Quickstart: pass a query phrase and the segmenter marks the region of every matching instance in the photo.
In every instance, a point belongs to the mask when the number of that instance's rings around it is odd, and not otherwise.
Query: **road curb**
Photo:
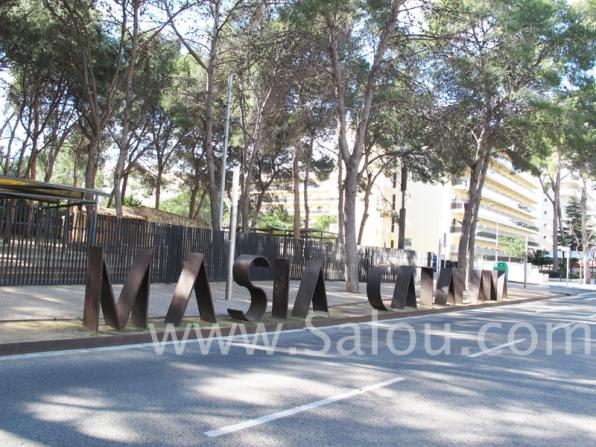
[[[89,337],[19,342],[0,344],[0,356],[4,356],[66,350],[101,348],[137,344],[152,343],[153,339],[150,332],[93,336]],[[453,305],[439,308],[425,309],[419,309],[405,312],[391,311],[386,312],[378,311],[377,320],[385,320],[454,312],[470,309],[494,307],[528,302],[548,300],[573,294],[560,293],[547,296],[538,296],[534,297],[485,302],[474,304]],[[363,315],[334,319],[311,319],[311,325],[315,327],[335,326],[350,323],[361,323],[371,321],[371,315]],[[304,321],[292,321],[278,320],[263,324],[268,332],[276,330],[278,325],[282,324],[281,330],[288,330],[305,329]],[[206,328],[199,331],[191,331],[187,335],[188,340],[198,339],[199,333],[201,337],[208,336],[212,328]],[[232,327],[219,327],[222,336],[229,336]],[[257,327],[253,325],[245,325],[247,335],[254,333]],[[176,329],[176,334],[180,340],[185,332],[184,328]],[[162,340],[165,332],[160,330],[157,334],[158,339]]]

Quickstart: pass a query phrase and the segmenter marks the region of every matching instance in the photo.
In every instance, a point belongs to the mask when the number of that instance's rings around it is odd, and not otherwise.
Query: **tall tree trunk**
[[[303,186],[303,198],[305,215],[304,216],[304,228],[308,231],[310,227],[310,210],[308,200],[308,191],[310,176],[310,170],[311,160],[313,153],[314,140],[314,136],[311,135],[307,151],[309,151],[304,158],[304,164],[305,168]]]
[[[581,242],[583,253],[583,274],[584,278],[583,283],[588,285],[590,277],[588,254],[589,250],[590,236],[588,232],[588,228],[587,197],[587,181],[586,177],[583,173],[581,176],[581,193],[580,198],[581,220],[582,227],[581,238]]]
[[[206,156],[208,176],[208,188],[210,201],[211,219],[212,229],[216,230],[220,228],[219,215],[219,198],[218,187],[216,179],[216,173],[215,162],[212,143],[213,139],[213,106],[215,95],[215,70],[218,52],[219,38],[220,1],[216,0],[214,3],[213,23],[212,36],[209,57],[207,67],[207,88],[206,95],[205,128],[204,150]],[[222,171],[221,175],[225,175]]]
[[[124,174],[122,180],[121,194],[122,202],[124,202],[126,196],[128,183],[131,171],[127,170]]]
[[[300,189],[300,161],[303,155],[302,147],[302,143],[299,139],[295,145],[292,167],[293,189],[293,195],[294,199],[293,208],[294,212],[293,221],[293,236],[296,240],[300,238],[301,222]]]
[[[553,199],[552,203],[553,207],[553,223],[552,246],[552,259],[553,265],[552,267],[554,271],[558,271],[559,267],[558,249],[559,231],[561,226],[560,211],[560,193],[561,173],[560,164],[558,164],[554,182],[552,182],[553,195]]]
[[[188,218],[191,219],[194,217],[196,202],[199,187],[197,186],[193,187],[191,187],[191,190],[189,204]]]
[[[16,136],[16,130],[17,126],[16,122],[14,126],[11,130],[10,136],[7,144],[5,160],[5,164],[3,172],[5,176],[6,175],[10,172],[9,171],[11,164],[10,160],[12,153],[12,146]]]
[[[73,180],[73,186],[77,188],[78,182],[78,169],[80,149],[82,146],[84,140],[84,136],[81,132],[81,136],[77,144],[74,149],[73,160],[73,168],[72,172]]]
[[[363,213],[360,224],[358,235],[357,245],[361,245],[365,227],[367,220],[369,216],[370,196],[373,187],[379,175],[383,172],[383,168],[379,168],[375,174],[373,174],[367,170],[365,171],[367,172],[366,185],[364,193],[364,208]],[[365,161],[365,163],[368,163],[368,156]]]
[[[139,11],[142,1],[136,0],[131,1],[133,17],[133,26],[131,40],[131,51],[129,63],[126,71],[125,88],[125,101],[123,115],[122,131],[119,146],[119,154],[114,173],[114,183],[116,216],[118,218],[122,218],[122,207],[123,197],[120,190],[120,184],[124,169],[124,165],[127,158],[131,115],[131,111],[133,104],[133,80],[137,57],[138,47],[139,15]],[[123,17],[122,26],[124,27],[126,23],[125,16],[127,13],[123,4]]]
[[[346,164],[346,174],[344,183],[345,199],[344,207],[345,219],[344,223],[345,235],[345,242],[346,286],[347,291],[355,292],[359,291],[358,257],[356,231],[356,203],[358,183],[358,165],[352,161]]]
[[[405,201],[408,179],[408,173],[407,166],[402,159],[401,174],[401,207],[399,215],[399,224],[398,245],[398,249],[405,249],[405,237],[406,215]]]
[[[490,149],[485,146],[485,142],[482,134],[477,143],[477,157],[471,169],[468,190],[468,202],[464,208],[464,215],[462,223],[462,229],[458,249],[458,267],[463,268],[466,273],[468,279],[471,278],[471,272],[473,269],[475,242],[475,235],[482,190],[490,160]]]
[[[387,19],[381,28],[378,37],[370,68],[368,72],[361,105],[356,115],[356,128],[353,146],[350,152],[347,140],[348,124],[348,109],[346,105],[345,83],[342,67],[342,59],[340,55],[340,44],[338,38],[345,30],[337,28],[337,18],[328,11],[325,16],[325,21],[329,34],[329,51],[335,91],[336,107],[336,117],[338,125],[338,144],[340,155],[345,164],[344,197],[344,210],[345,214],[344,229],[344,258],[346,282],[346,290],[350,292],[359,292],[359,262],[357,250],[356,223],[356,209],[357,191],[359,176],[359,167],[363,152],[366,132],[368,127],[375,88],[385,54],[394,31],[400,9],[405,0],[392,0],[390,9]]]
[[[160,209],[160,201],[161,191],[163,172],[163,168],[160,166],[158,169],[156,181],[155,196],[155,209],[158,210]]]
[[[365,225],[369,216],[368,210],[369,212],[370,195],[372,188],[372,183],[367,178],[367,183],[364,196],[364,206],[363,213],[360,224],[358,234],[357,245],[361,245],[364,231]]]
[[[85,172],[85,188],[90,189],[94,189],[98,166],[99,158],[99,144],[101,136],[99,133],[93,132],[90,139],[87,152],[88,156]]]
[[[338,220],[337,218],[338,226],[338,244],[343,245],[345,241],[344,238],[344,199],[343,176],[343,161],[340,153],[338,156]]]
[[[490,161],[490,150],[483,160],[483,164],[477,184],[476,191],[471,201],[473,201],[472,211],[473,211],[470,227],[469,240],[467,254],[467,264],[466,276],[468,280],[472,277],[472,271],[474,267],[476,233],[480,204],[482,196],[482,191],[486,177],[487,172]]]
[[[203,207],[207,194],[207,189],[203,190],[199,198],[199,201],[196,209],[193,214],[193,219],[201,218],[200,217],[200,213]]]
[[[256,95],[256,103],[255,112],[256,118],[252,135],[252,149],[250,156],[246,157],[247,151],[246,140],[245,138],[244,163],[243,169],[245,169],[241,198],[242,233],[248,233],[250,229],[250,220],[249,216],[251,192],[252,191],[253,175],[258,152],[261,148],[263,141],[263,136],[264,116],[267,105],[273,89],[270,86],[264,96]]]

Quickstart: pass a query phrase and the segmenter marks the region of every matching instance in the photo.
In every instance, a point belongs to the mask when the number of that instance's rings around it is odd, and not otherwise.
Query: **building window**
[[[393,177],[393,181],[392,186],[394,190],[397,186],[397,173],[395,173]]]
[[[395,211],[396,209],[396,196],[394,193],[392,196],[392,210]]]
[[[394,248],[394,240],[391,240],[390,243],[390,248]]]

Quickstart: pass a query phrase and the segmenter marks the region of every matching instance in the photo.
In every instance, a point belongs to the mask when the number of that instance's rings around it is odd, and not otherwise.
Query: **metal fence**
[[[90,230],[84,209],[77,207],[29,207],[22,204],[7,201],[0,203],[0,229],[2,233],[0,252],[0,285],[46,285],[83,284],[85,279]],[[223,281],[227,275],[227,232],[207,229],[155,223],[142,220],[124,219],[98,215],[95,245],[103,246],[114,283],[122,283],[136,253],[144,249],[153,249],[151,281],[168,283],[177,281],[183,261],[190,252],[204,252],[210,281]],[[326,280],[344,280],[343,248],[331,242],[250,233],[238,235],[235,254],[257,254],[268,258],[272,265],[277,257],[290,260],[290,279],[300,279],[306,262],[310,260],[323,261]],[[359,247],[359,276],[364,281],[371,266],[381,264],[391,265],[394,276],[398,265],[430,265],[430,254],[411,251],[373,247]],[[263,269],[254,269],[255,279],[270,279],[273,274]]]

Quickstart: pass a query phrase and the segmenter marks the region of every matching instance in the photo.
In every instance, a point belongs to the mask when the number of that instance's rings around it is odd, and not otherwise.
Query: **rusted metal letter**
[[[279,258],[275,260],[274,273],[274,279],[272,301],[272,314],[273,318],[286,319],[288,310],[289,280],[289,261],[285,259]]]
[[[200,318],[205,321],[214,323],[217,321],[214,308],[210,287],[204,262],[204,254],[200,253],[190,253],[188,258],[184,261],[182,270],[177,282],[171,302],[165,318],[165,322],[179,325],[185,314],[193,289],[194,289],[199,311]]]
[[[233,268],[233,278],[238,284],[245,287],[249,290],[251,298],[249,309],[245,312],[234,309],[228,309],[229,315],[237,319],[248,321],[256,321],[261,319],[265,313],[267,306],[267,295],[263,289],[255,286],[250,279],[250,267],[253,265],[260,267],[270,268],[270,264],[268,260],[262,256],[248,255],[241,255],[234,261]]]
[[[492,271],[492,279],[491,277],[492,282],[493,294],[490,299],[497,300],[508,299],[507,283],[505,271]]]
[[[485,301],[490,300],[493,293],[491,272],[488,270],[473,270],[471,279],[470,284],[470,291],[469,296],[471,303],[475,303],[479,301]]]
[[[381,285],[384,274],[387,272],[388,266],[386,265],[378,265],[371,268],[368,273],[367,284],[367,297],[370,304],[374,309],[386,311],[390,310],[385,305],[382,298]]]
[[[115,302],[110,273],[106,264],[102,247],[94,246],[89,248],[88,265],[86,279],[83,324],[85,328],[91,331],[97,331],[99,327],[100,304],[106,324],[119,331],[124,329],[130,317],[134,326],[147,328],[148,303],[150,284],[150,272],[152,256],[152,250],[145,250],[138,253],[128,273],[117,303]]]
[[[395,285],[391,307],[398,309],[402,309],[407,306],[417,308],[415,288],[415,282],[414,278],[415,268],[410,266],[399,266],[397,279]]]
[[[464,282],[465,274],[463,269],[455,268],[444,268],[441,272],[439,276],[435,298],[435,303],[443,305],[450,304],[463,304],[463,298]]]
[[[420,296],[420,303],[421,307],[432,307],[433,301],[433,274],[434,272],[432,267],[421,267],[421,273]]]
[[[322,262],[316,261],[307,261],[294,304],[292,312],[292,316],[302,318],[307,316],[312,301],[313,310],[318,311],[328,312],[328,308],[325,287],[324,283],[323,266]]]

